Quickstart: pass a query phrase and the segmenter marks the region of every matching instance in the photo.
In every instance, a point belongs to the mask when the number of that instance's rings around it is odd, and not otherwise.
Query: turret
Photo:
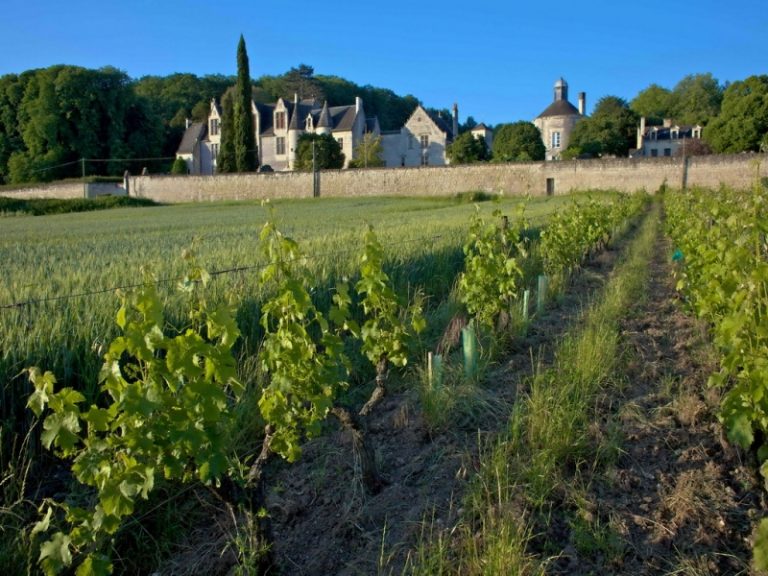
[[[319,117],[315,131],[318,134],[331,134],[332,130],[332,127],[328,105],[326,100],[323,105],[323,107]]]
[[[554,97],[555,101],[563,100],[568,101],[568,85],[566,81],[561,77],[556,82],[554,86]]]

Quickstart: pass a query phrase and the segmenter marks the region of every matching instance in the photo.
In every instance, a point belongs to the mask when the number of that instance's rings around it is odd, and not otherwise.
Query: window
[[[341,149],[342,148],[343,150],[343,146],[344,142],[343,138],[338,138],[337,141]]]
[[[213,160],[216,160],[219,152],[219,144],[211,144],[211,152]]]
[[[658,150],[656,149],[651,149],[651,156],[653,157],[657,157],[658,155]]]
[[[559,131],[555,131],[551,133],[551,148],[560,148],[561,142],[561,134]]]
[[[285,112],[276,112],[275,115],[274,119],[275,129],[285,129]]]
[[[219,134],[219,119],[210,119],[210,133],[213,137],[214,136]]]
[[[285,138],[283,137],[277,137],[275,141],[276,153],[276,155],[284,155],[285,153]]]
[[[420,138],[420,145],[422,149],[425,149],[429,147],[429,136],[427,135],[422,135]]]
[[[668,157],[671,156],[671,148],[664,148],[664,156]]]

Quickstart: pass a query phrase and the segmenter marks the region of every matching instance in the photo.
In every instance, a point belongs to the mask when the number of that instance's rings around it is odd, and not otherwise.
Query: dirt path
[[[723,432],[715,416],[719,401],[718,392],[706,387],[708,375],[716,368],[701,324],[682,313],[682,306],[674,290],[666,242],[660,238],[651,270],[648,297],[622,326],[627,349],[627,384],[617,412],[615,400],[604,403],[612,406],[621,434],[622,452],[615,465],[593,480],[588,492],[590,523],[604,527],[603,535],[616,535],[614,542],[575,542],[573,533],[563,547],[566,552],[553,564],[553,572],[565,574],[749,574],[750,536],[755,517],[765,506],[751,465],[723,439]]]

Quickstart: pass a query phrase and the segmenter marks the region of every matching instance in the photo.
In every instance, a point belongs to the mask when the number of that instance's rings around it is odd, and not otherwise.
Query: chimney
[[[189,118],[185,118],[185,130],[188,129],[189,129],[190,123],[190,122]]]
[[[458,119],[458,107],[457,103],[454,103],[453,106],[452,129],[454,139],[458,137],[459,126]]]
[[[355,108],[357,113],[361,112],[363,108],[363,102],[361,97],[357,96],[355,98]]]
[[[578,97],[578,106],[579,114],[583,116],[586,115],[586,96],[585,92],[579,92]]]
[[[640,119],[640,126],[638,130],[636,147],[638,150],[642,149],[645,134],[646,126],[646,119],[643,115]]]

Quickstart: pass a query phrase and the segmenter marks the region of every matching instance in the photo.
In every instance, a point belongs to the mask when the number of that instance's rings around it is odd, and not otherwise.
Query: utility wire
[[[31,173],[36,173],[48,171],[64,167],[81,163],[81,160],[76,160],[56,165],[28,171]]]
[[[153,282],[141,282],[93,290],[77,293],[33,299],[0,305],[0,310],[16,309],[44,303],[88,297],[114,292],[149,286],[157,286],[182,281],[184,277],[160,278]],[[214,277],[231,274],[264,269],[272,263],[262,263],[264,264],[242,265],[208,272],[209,276]],[[320,254],[301,256],[285,263],[290,263],[302,260],[315,260],[320,258],[332,256],[336,257],[350,254],[359,250],[350,248],[346,250],[330,252]],[[420,242],[434,241],[440,239],[443,235],[436,235],[430,237],[406,240],[390,243],[388,247]]]

